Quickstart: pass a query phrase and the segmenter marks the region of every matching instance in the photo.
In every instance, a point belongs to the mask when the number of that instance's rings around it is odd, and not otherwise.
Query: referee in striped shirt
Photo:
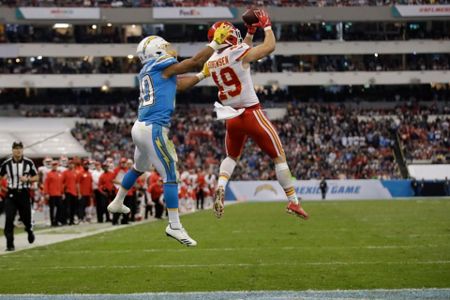
[[[5,213],[6,217],[4,231],[7,242],[7,246],[6,251],[14,251],[14,221],[17,210],[25,228],[25,229],[28,234],[28,242],[33,244],[35,237],[32,229],[31,216],[31,207],[30,188],[32,183],[39,180],[36,168],[32,160],[23,156],[23,144],[19,140],[12,143],[12,157],[6,160],[1,164],[0,171],[0,176],[2,177],[7,176],[8,186],[5,202]]]

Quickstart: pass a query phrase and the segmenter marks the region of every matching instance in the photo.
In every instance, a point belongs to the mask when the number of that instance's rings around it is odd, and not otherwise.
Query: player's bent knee
[[[236,163],[240,158],[240,156],[236,157],[228,155],[227,157],[230,159],[234,160]]]
[[[274,162],[275,164],[286,163],[287,159],[286,161],[286,157],[285,155],[281,155],[279,156],[275,158],[274,157]]]
[[[141,171],[137,169],[135,165],[132,167],[132,169],[133,171],[140,176],[141,175],[144,173],[145,173],[145,171]]]

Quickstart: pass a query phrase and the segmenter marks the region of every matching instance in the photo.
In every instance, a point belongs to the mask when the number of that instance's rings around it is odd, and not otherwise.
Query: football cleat
[[[31,245],[35,240],[35,236],[32,230],[28,231],[28,237],[27,235],[28,241]]]
[[[127,214],[130,212],[130,208],[129,208],[123,204],[118,203],[116,200],[114,200],[108,205],[107,210],[112,213],[120,213]]]
[[[215,197],[213,206],[214,212],[217,218],[221,218],[223,216],[224,210],[224,193],[225,195],[224,188],[222,187],[218,187],[215,194]]]
[[[304,210],[301,206],[300,203],[296,204],[293,202],[291,200],[286,208],[287,213],[289,213],[297,216],[306,220],[310,217],[309,216]]]
[[[167,236],[172,238],[187,246],[191,246],[192,247],[197,245],[197,242],[194,240],[189,236],[184,228],[177,229],[173,229],[169,224],[166,228],[165,232]]]

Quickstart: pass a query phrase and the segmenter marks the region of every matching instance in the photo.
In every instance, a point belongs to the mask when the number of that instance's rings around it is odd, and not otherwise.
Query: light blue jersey
[[[170,47],[170,44],[160,37],[156,36],[149,36],[139,43],[137,53],[141,60],[152,58],[144,64],[139,74],[140,102],[138,113],[138,119],[134,123],[131,133],[132,138],[135,145],[134,162],[133,168],[129,169],[121,181],[121,186],[115,198],[108,207],[108,211],[127,214],[131,211],[123,203],[127,191],[132,188],[139,177],[145,172],[151,171],[153,166],[160,175],[163,181],[163,191],[169,219],[169,225],[166,229],[166,234],[189,246],[194,246],[198,243],[187,235],[179,220],[178,207],[179,203],[178,194],[178,174],[176,165],[178,160],[174,145],[168,136],[170,122],[175,106],[176,88],[177,84],[176,75],[163,79],[164,70],[177,62],[176,58],[167,55],[159,58],[153,58],[152,53],[158,53],[156,47]]]
[[[157,59],[152,59],[144,65],[139,74],[140,96],[140,104],[138,114],[138,120],[147,124],[157,124],[161,126],[168,127],[174,110],[176,90],[176,75],[166,79],[162,77],[163,70],[173,64],[177,63],[177,60],[171,56],[164,56]]]
[[[176,167],[177,157],[173,143],[169,140],[167,135],[169,130],[170,121],[174,110],[176,91],[176,75],[166,79],[162,77],[164,69],[178,62],[173,56],[164,56],[157,59],[153,59],[145,64],[139,74],[140,94],[140,103],[138,115],[138,119],[135,123],[132,129],[132,138],[136,146],[134,160],[135,158],[135,169],[141,172],[149,171],[152,164],[163,178],[164,183],[177,183],[177,177]]]

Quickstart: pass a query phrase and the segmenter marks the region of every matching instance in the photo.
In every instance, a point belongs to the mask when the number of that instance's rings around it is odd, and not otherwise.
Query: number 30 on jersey
[[[141,106],[146,106],[153,105],[155,101],[155,97],[154,90],[153,82],[150,76],[146,75],[141,79],[140,84],[140,96]]]

